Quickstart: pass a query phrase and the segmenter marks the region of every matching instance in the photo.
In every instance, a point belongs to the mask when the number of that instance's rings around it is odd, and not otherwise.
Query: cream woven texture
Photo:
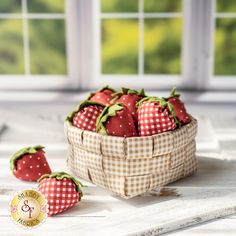
[[[176,130],[156,135],[144,137],[135,137],[127,138],[102,135],[94,132],[84,131],[74,127],[69,122],[65,122],[65,133],[69,144],[68,157],[68,165],[71,171],[77,175],[98,185],[104,187],[125,198],[130,198],[140,194],[162,186],[192,174],[197,170],[198,165],[197,160],[195,155],[196,149],[195,139],[197,131],[197,121],[193,118],[190,123]]]

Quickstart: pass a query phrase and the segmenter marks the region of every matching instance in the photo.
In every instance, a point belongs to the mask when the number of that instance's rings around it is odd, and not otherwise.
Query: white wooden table
[[[22,189],[35,188],[37,184],[22,182],[13,177],[9,168],[9,156],[15,151],[23,146],[40,143],[47,146],[49,163],[54,171],[67,171],[66,162],[66,145],[63,135],[63,128],[55,113],[64,114],[71,108],[72,104],[48,105],[36,106],[30,105],[22,107],[14,105],[0,108],[0,120],[7,125],[7,129],[0,132],[0,235],[134,235],[156,235],[167,232],[173,235],[236,235],[236,229],[236,175],[236,139],[230,129],[227,137],[227,129],[216,131],[208,127],[209,120],[201,116],[200,121],[200,131],[198,139],[198,155],[200,166],[198,174],[176,182],[166,187],[129,200],[124,200],[105,190],[83,181],[88,187],[84,189],[84,198],[78,205],[59,215],[49,218],[38,228],[30,230],[23,229],[13,223],[8,215],[8,204],[14,193]],[[202,108],[191,106],[192,113],[199,114],[199,110],[205,115],[206,108]],[[218,139],[224,131],[224,141]],[[47,110],[47,116],[39,112]]]

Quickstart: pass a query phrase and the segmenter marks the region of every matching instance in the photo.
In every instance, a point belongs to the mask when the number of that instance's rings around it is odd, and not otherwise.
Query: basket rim
[[[115,136],[102,134],[95,132],[81,129],[74,126],[73,126],[71,122],[67,120],[65,120],[64,125],[66,129],[73,129],[77,131],[79,132],[77,133],[82,133],[82,132],[89,135],[90,134],[97,135],[101,137],[107,137],[115,139],[125,139],[123,140],[139,139],[150,138],[160,136],[164,136],[171,133],[181,132],[182,130],[187,128],[191,125],[197,125],[198,122],[197,119],[190,115],[191,119],[191,122],[187,123],[189,124],[184,125],[177,129],[164,132],[157,134],[150,135],[146,136],[137,136],[127,137]]]

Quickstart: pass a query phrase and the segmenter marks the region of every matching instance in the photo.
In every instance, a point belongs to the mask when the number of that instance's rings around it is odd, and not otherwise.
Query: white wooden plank
[[[128,233],[141,232],[152,228],[159,232],[161,227],[163,232],[198,223],[224,215],[234,213],[236,204],[236,183],[232,180],[232,176],[235,172],[235,163],[228,163],[221,160],[215,160],[211,158],[200,158],[200,172],[196,175],[175,183],[160,191],[152,191],[151,193],[128,200],[124,200],[101,188],[89,184],[89,187],[84,190],[85,194],[83,201],[73,208],[57,216],[60,217],[75,217],[79,223],[80,217],[90,217],[83,221],[83,227],[79,224],[74,225],[70,223],[70,232],[77,233],[84,235],[90,235],[90,229],[96,230],[97,235],[112,235],[120,235]],[[2,157],[0,161],[2,167],[4,179],[0,178],[0,184],[1,188],[0,195],[0,207],[1,211],[0,218],[5,218],[8,214],[8,203],[15,192],[21,189],[36,187],[38,185],[20,181],[13,177],[9,169],[9,159]],[[57,167],[57,170],[66,170],[66,165],[65,160],[56,158],[48,159],[51,166]],[[54,225],[54,221],[50,219],[46,224],[50,224],[47,229]],[[44,228],[39,227],[38,232],[42,233]],[[223,170],[227,170],[227,174],[223,174]],[[97,222],[98,217],[104,217]],[[212,169],[211,163],[215,163]],[[216,170],[219,174],[218,178]],[[54,217],[55,221],[58,217]]]
[[[49,121],[44,119],[40,118],[40,116],[36,114],[32,114],[32,112],[19,112],[4,108],[3,110],[1,107],[0,112],[1,116],[1,120],[3,120],[7,121],[7,126],[13,127],[14,128],[20,131],[25,131],[29,130],[29,131],[43,135],[51,135],[55,137],[64,137],[63,126],[61,123]]]
[[[194,227],[187,227],[189,228],[182,230],[178,230],[177,232],[173,232],[172,231],[171,236],[187,236],[192,235],[211,236],[218,236],[235,235],[236,233],[236,220],[228,219],[229,218],[225,219],[221,219],[216,221],[209,222],[206,224],[201,224]]]

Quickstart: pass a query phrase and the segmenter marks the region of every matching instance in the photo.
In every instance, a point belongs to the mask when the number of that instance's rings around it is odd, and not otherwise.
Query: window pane
[[[144,46],[145,50],[144,55],[144,70],[146,74],[179,74],[181,69],[181,46],[182,24],[182,19],[176,18],[171,19],[145,19],[145,23]]]
[[[236,19],[228,18],[224,18],[226,19],[217,19],[216,21],[215,42],[215,74],[218,75],[236,75]]]
[[[138,0],[101,0],[101,11],[105,13],[106,12],[138,12]]]
[[[103,19],[102,22],[102,73],[109,74],[136,74],[138,71],[138,20],[134,19]]]
[[[28,12],[33,13],[63,13],[64,11],[64,0],[28,0]]]
[[[21,0],[0,0],[0,12],[3,13],[17,13],[21,12]]]
[[[65,41],[65,37],[64,20],[30,20],[29,23],[30,47],[31,74],[66,74],[66,56]]]
[[[180,0],[144,0],[144,11],[147,12],[180,12],[181,10],[181,5],[182,1]]]
[[[0,70],[0,74],[23,74],[24,72],[24,64],[23,47],[22,26],[22,21],[20,20],[0,20]]]
[[[236,12],[236,1],[234,0],[217,0],[217,12]]]

